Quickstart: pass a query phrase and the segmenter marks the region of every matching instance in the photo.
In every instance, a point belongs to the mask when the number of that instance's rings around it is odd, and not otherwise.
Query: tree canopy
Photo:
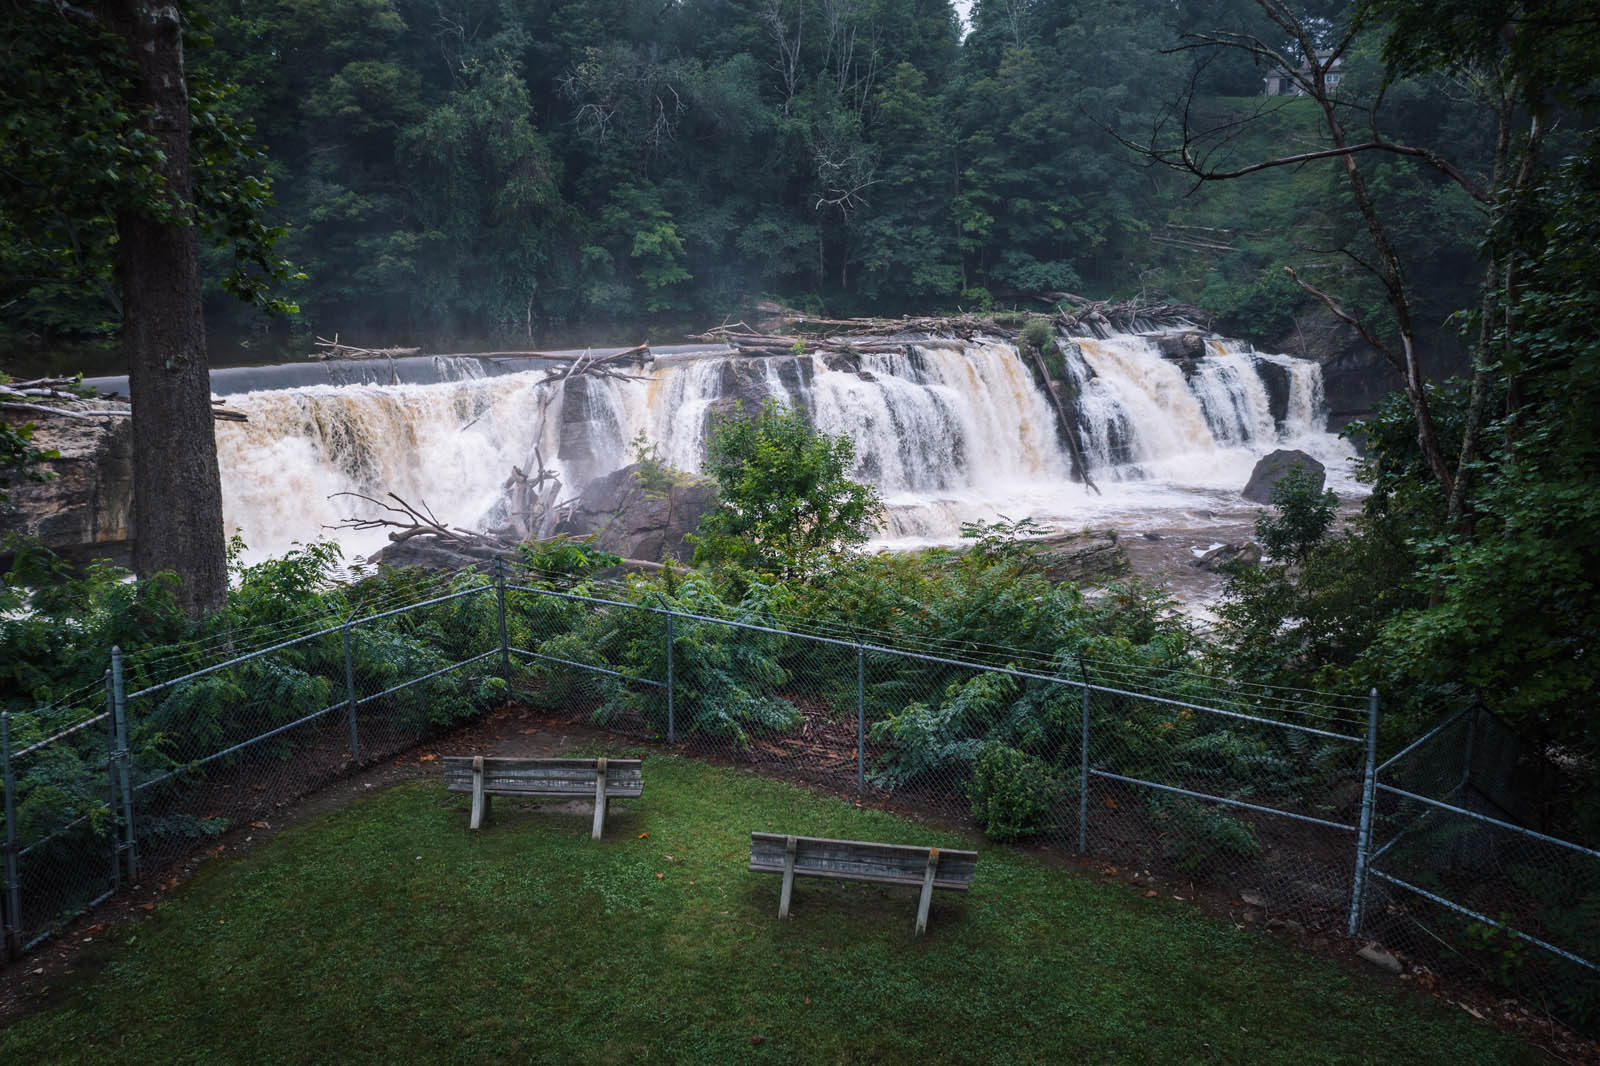
[[[829,557],[868,541],[882,508],[876,489],[851,479],[855,446],[848,437],[831,435],[815,430],[801,413],[770,399],[756,415],[727,419],[712,425],[704,470],[718,483],[718,506],[703,518],[695,538],[696,563],[728,562],[790,576],[807,576],[826,564]]]

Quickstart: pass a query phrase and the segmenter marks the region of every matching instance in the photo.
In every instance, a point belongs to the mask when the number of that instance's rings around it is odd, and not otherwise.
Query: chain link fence
[[[1321,933],[1371,936],[1419,964],[1506,986],[1590,1028],[1600,999],[1600,854],[1517,825],[1519,798],[1504,787],[1507,739],[1492,717],[1475,710],[1452,718],[1379,767],[1376,758],[1377,700],[1220,684],[1212,677],[1066,654],[1050,659],[1001,647],[800,625],[748,607],[732,608],[689,581],[670,591],[528,581],[497,563],[493,577],[469,570],[394,585],[346,618],[285,619],[212,643],[113,655],[105,681],[36,715],[7,715],[0,723],[5,799],[3,926],[14,958],[134,878],[156,876],[232,829],[271,826],[291,802],[361,765],[388,758],[511,697],[635,740],[808,782],[850,797],[978,826],[990,839],[1044,842],[1137,879],[1222,903],[1247,920]]]
[[[1530,819],[1539,812],[1534,797],[1548,795],[1549,766],[1493,716],[1475,707],[1452,716],[1379,767],[1374,842],[1362,931],[1429,971],[1509,990],[1530,1006],[1592,1032],[1600,1024],[1600,852],[1509,821],[1517,813]]]

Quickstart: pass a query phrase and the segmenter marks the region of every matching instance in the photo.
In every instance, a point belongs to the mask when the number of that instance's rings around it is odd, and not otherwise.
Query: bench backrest
[[[931,848],[800,836],[796,840],[794,873],[801,875],[870,882],[922,886]],[[978,856],[976,851],[940,849],[934,882],[935,888],[964,890],[970,887]],[[751,832],[750,871],[780,873],[784,872],[788,837],[782,834]]]
[[[484,792],[500,794],[595,796],[598,759],[484,757]],[[641,797],[643,791],[641,759],[606,759],[606,792],[607,797]],[[442,758],[447,791],[473,792],[473,756]]]

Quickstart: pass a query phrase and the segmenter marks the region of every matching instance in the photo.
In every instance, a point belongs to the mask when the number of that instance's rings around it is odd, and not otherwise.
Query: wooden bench
[[[751,832],[749,871],[783,874],[778,917],[787,918],[794,877],[803,876],[922,887],[915,928],[918,935],[925,932],[933,889],[968,890],[975,871],[977,852],[969,851]]]
[[[447,791],[472,793],[470,828],[477,830],[488,816],[490,796],[594,797],[593,839],[601,840],[608,798],[636,798],[642,796],[643,785],[640,759],[540,759],[474,756],[446,757],[442,760]]]

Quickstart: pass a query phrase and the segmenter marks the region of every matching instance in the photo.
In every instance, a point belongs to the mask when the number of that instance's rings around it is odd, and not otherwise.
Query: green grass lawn
[[[916,891],[801,879],[788,923],[775,919],[779,878],[745,872],[750,829],[962,847],[968,840],[769,780],[675,758],[648,759],[645,798],[613,811],[603,843],[591,842],[587,812],[544,813],[501,797],[481,835],[467,831],[464,799],[429,781],[396,787],[287,832],[244,857],[211,863],[146,920],[114,933],[97,974],[82,977],[0,1035],[0,1054],[13,1063],[701,1063],[1404,1063],[1542,1062],[1536,1053],[1461,1014],[1214,920],[1193,906],[1069,873],[1003,847],[984,851],[971,894],[937,893],[928,936],[913,936]]]

